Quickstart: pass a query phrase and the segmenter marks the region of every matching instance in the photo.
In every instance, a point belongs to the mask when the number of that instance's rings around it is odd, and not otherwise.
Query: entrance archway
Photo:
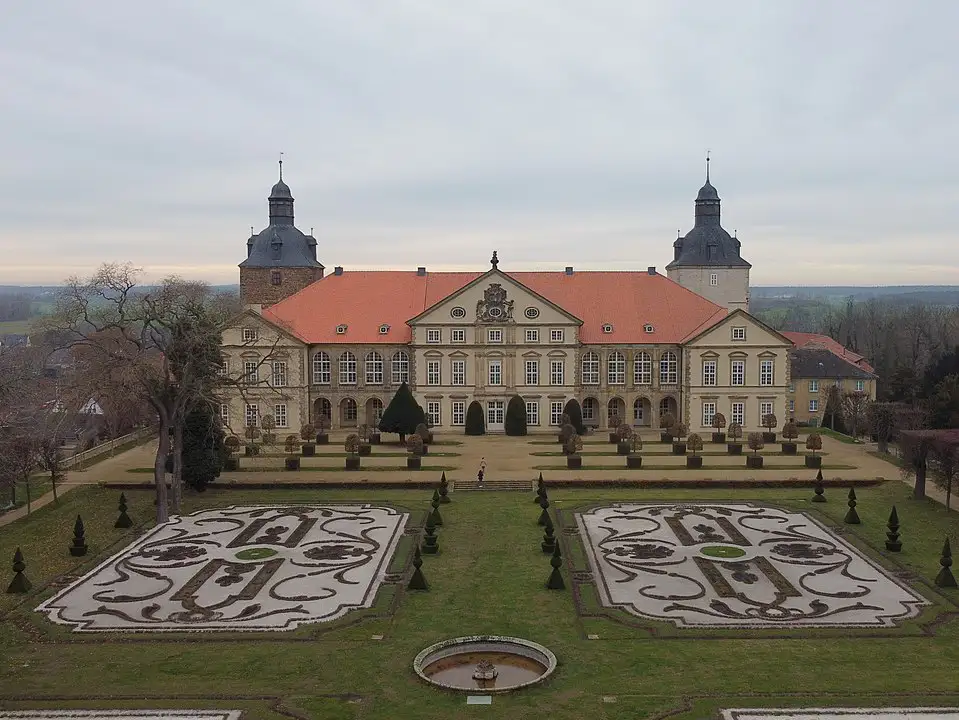
[[[382,417],[384,409],[383,401],[376,397],[368,399],[365,406],[365,420],[366,424],[374,428],[378,427],[379,422]]]
[[[618,427],[619,424],[626,419],[625,407],[625,403],[623,399],[618,397],[614,397],[607,402],[607,427],[611,429]]]
[[[315,398],[313,405],[313,424],[317,425],[320,418],[325,418],[329,426],[332,421],[332,406],[330,400],[324,397]]]
[[[649,427],[652,422],[652,415],[650,402],[646,397],[636,398],[633,404],[633,411],[632,422],[634,426]]]
[[[340,427],[357,427],[357,402],[352,398],[345,398],[340,402],[339,409],[339,421]]]

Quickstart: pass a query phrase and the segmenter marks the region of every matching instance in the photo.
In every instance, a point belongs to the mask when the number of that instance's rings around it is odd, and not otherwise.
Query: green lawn
[[[23,548],[34,589],[29,596],[0,595],[0,707],[7,709],[42,706],[57,707],[220,707],[246,710],[245,720],[289,717],[399,720],[460,718],[628,720],[664,716],[686,720],[713,718],[721,707],[924,704],[959,705],[956,670],[959,659],[959,593],[940,596],[925,584],[938,571],[938,554],[946,533],[959,548],[959,519],[931,501],[913,501],[905,484],[892,482],[857,489],[862,526],[848,526],[847,538],[885,565],[917,574],[916,588],[936,604],[923,618],[887,632],[847,630],[795,633],[793,637],[766,637],[745,631],[722,631],[696,641],[674,626],[655,633],[600,615],[584,617],[577,612],[572,591],[552,592],[543,588],[551,566],[539,547],[542,534],[531,492],[452,492],[453,504],[442,506],[441,554],[424,558],[423,569],[433,589],[427,593],[398,592],[393,613],[387,611],[394,592],[384,587],[374,615],[357,624],[306,627],[290,633],[231,635],[83,635],[53,625],[31,609],[52,592],[48,585],[59,576],[88,570],[132,540],[139,530],[114,530],[118,493],[94,487],[77,489],[27,518],[0,529],[0,557],[7,564],[18,544]],[[476,633],[514,634],[547,645],[560,659],[556,675],[545,685],[494,699],[491,707],[466,708],[464,696],[439,692],[420,683],[411,672],[411,660],[421,648],[445,638]],[[827,489],[825,505],[810,505],[808,490],[555,489],[549,495],[558,522],[568,523],[574,507],[605,500],[762,501],[813,511],[828,524],[839,524],[846,509],[843,491]],[[432,493],[425,491],[301,490],[243,491],[215,487],[186,499],[186,511],[234,504],[345,501],[390,503],[411,509],[420,523]],[[893,503],[898,507],[904,548],[897,557],[881,553],[885,520]],[[75,559],[66,552],[76,514],[83,514],[91,556]],[[134,520],[147,526],[153,511],[151,493],[127,492]],[[560,531],[566,562],[579,569],[584,561],[576,536]],[[955,614],[931,627],[922,623],[946,610]],[[408,561],[410,543],[402,546],[393,567]],[[2,584],[9,582],[9,565],[3,565]],[[563,572],[570,587],[570,567]]]

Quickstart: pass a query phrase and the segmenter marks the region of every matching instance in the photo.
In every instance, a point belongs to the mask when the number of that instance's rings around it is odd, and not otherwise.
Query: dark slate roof
[[[281,198],[285,199],[287,198],[292,199],[292,194],[288,185],[281,179],[271,188],[270,199],[277,199]]]
[[[249,256],[238,266],[242,268],[265,267],[288,268],[297,267],[324,268],[322,264],[314,259],[315,238],[306,235],[292,225],[271,225],[248,240]],[[280,243],[279,255],[275,254],[273,246],[276,241]]]
[[[791,367],[791,376],[795,379],[826,379],[830,378],[869,379],[876,376],[838,356],[828,349],[822,348],[802,348],[794,350],[790,355]]]
[[[717,191],[714,186],[713,187],[707,178],[706,184],[698,191],[697,200],[712,200],[719,201],[720,199]]]
[[[693,228],[684,236],[678,238],[674,243],[674,260],[667,265],[667,270],[678,267],[697,267],[706,266],[743,267],[748,268],[752,265],[742,258],[740,254],[741,244],[738,239],[732,237],[720,225],[720,200],[717,190],[707,179],[705,184],[698,192],[695,204],[695,223]]]

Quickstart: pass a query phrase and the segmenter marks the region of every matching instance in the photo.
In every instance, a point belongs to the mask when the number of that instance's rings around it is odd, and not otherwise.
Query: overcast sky
[[[959,284],[956,213],[959,209],[959,3],[954,0],[705,2],[618,0],[288,0],[274,4],[248,1],[34,0],[5,3],[0,29],[0,283],[52,283],[108,260],[133,261],[153,279],[172,272],[217,283],[236,282],[249,230],[267,225],[267,198],[283,151],[286,180],[295,194],[297,226],[317,235],[319,259],[329,268],[484,269],[495,247],[505,271],[558,268],[627,269],[668,264],[677,230],[689,230],[707,148],[712,152],[712,179],[723,201],[723,226],[737,232],[755,284]]]

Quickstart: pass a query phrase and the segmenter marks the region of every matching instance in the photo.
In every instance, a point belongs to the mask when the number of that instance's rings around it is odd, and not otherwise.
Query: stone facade
[[[240,297],[244,305],[255,305],[265,308],[278,302],[301,290],[323,277],[323,267],[294,267],[280,268],[258,267],[240,267]]]
[[[730,310],[740,310],[749,311],[749,267],[735,266],[712,266],[692,267],[667,267],[667,277],[713,302]]]

